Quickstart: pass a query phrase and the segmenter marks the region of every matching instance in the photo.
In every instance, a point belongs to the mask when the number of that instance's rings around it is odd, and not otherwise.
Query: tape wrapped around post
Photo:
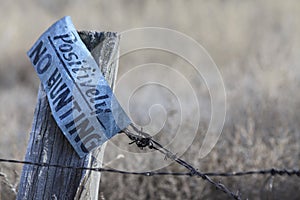
[[[54,119],[79,156],[83,157],[95,148],[101,145],[126,127],[131,123],[129,118],[120,105],[92,56],[80,38],[72,22],[70,17],[66,16],[61,19],[51,26],[37,41],[27,53],[33,65],[36,72],[42,83],[43,87],[47,94],[48,100]]]

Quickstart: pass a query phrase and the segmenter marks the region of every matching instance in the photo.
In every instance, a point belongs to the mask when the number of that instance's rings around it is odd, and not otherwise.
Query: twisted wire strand
[[[10,159],[0,158],[0,163],[8,163],[23,164],[32,165],[40,167],[52,167],[64,169],[77,170],[89,170],[99,172],[114,173],[126,175],[156,176],[180,176],[199,177],[206,181],[207,181],[218,189],[235,199],[241,199],[239,192],[235,193],[230,190],[224,185],[222,183],[213,181],[210,177],[227,177],[244,176],[255,175],[288,176],[296,176],[300,177],[300,169],[278,169],[274,168],[266,169],[244,171],[232,172],[201,172],[185,161],[181,159],[175,154],[169,150],[165,148],[159,143],[152,138],[149,134],[142,131],[137,128],[132,124],[131,126],[133,130],[125,129],[121,132],[125,133],[132,142],[128,144],[135,144],[142,149],[148,147],[149,149],[153,149],[162,153],[165,157],[173,160],[180,165],[188,169],[188,172],[180,172],[158,171],[152,171],[138,172],[118,170],[109,168],[97,168],[83,167],[71,166],[59,164],[43,163]],[[134,130],[137,134],[133,133]]]
[[[0,158],[0,163],[6,163],[23,164],[32,165],[40,167],[52,167],[65,169],[78,170],[88,170],[100,172],[114,173],[121,174],[130,175],[153,176],[187,176],[191,177],[193,175],[189,172],[180,172],[158,171],[152,171],[138,172],[134,172],[119,170],[108,168],[98,168],[80,167],[57,164],[43,163],[42,163],[26,161],[11,159]],[[255,170],[250,171],[228,172],[203,172],[202,174],[207,176],[218,177],[228,177],[243,176],[260,175],[283,176],[296,176],[300,177],[300,170],[292,169],[281,169],[269,168],[271,169]],[[0,177],[3,176],[0,172]]]
[[[230,190],[223,184],[219,182],[218,183],[214,181],[209,177],[203,173],[194,168],[192,165],[181,159],[178,156],[162,146],[161,144],[154,140],[152,138],[149,134],[143,131],[142,129],[140,130],[132,124],[129,126],[138,134],[135,134],[128,129],[124,129],[123,131],[137,146],[141,148],[148,147],[151,149],[154,149],[165,155],[168,158],[172,160],[189,170],[189,175],[192,176],[196,176],[200,177],[204,180],[207,181],[219,190],[227,194],[233,198],[238,200],[241,199],[241,198],[238,192],[235,193]]]

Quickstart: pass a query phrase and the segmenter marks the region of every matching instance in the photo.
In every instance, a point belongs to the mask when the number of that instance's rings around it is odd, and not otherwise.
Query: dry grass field
[[[30,0],[26,1],[8,0],[0,0],[0,146],[0,158],[24,159],[28,137],[30,132],[39,81],[26,55],[27,51],[40,35],[55,21],[65,15],[70,15],[76,27],[80,30],[110,30],[119,32],[134,28],[150,26],[163,27],[179,31],[193,38],[206,49],[218,67],[224,81],[227,98],[226,103],[226,117],[222,134],[212,151],[204,158],[199,158],[199,151],[210,117],[210,110],[205,110],[210,101],[207,88],[202,88],[201,84],[192,79],[191,82],[199,99],[199,105],[203,110],[197,133],[193,141],[183,153],[179,144],[170,147],[172,151],[181,153],[183,158],[204,172],[223,171],[240,171],[275,167],[279,168],[300,169],[300,97],[299,93],[300,83],[300,2],[296,0],[281,1],[277,0],[256,0],[252,1],[224,0],[201,1],[193,0],[182,1],[136,0],[106,1],[89,0],[85,1],[62,1]],[[227,196],[199,178],[166,176],[162,177],[146,177],[103,173],[101,179],[101,196],[105,199],[227,199]],[[228,178],[214,178],[235,191],[239,191],[244,199],[300,199],[300,177],[274,176],[251,176]],[[122,153],[115,145],[132,152],[140,152],[133,146],[128,147],[129,139],[121,135],[114,138],[106,149],[104,162],[106,166],[121,169],[136,169],[136,166],[155,167],[169,163],[162,155],[152,154],[133,160],[125,155],[122,159],[115,158]],[[186,69],[187,64],[163,52],[149,52],[145,51],[120,60],[118,78],[128,71],[132,63],[146,63],[150,61],[163,62],[183,73],[188,73]],[[7,177],[0,176],[0,200],[14,199],[22,167],[18,165],[0,163],[0,173]],[[172,121],[172,105],[164,96],[161,103],[169,106],[167,116],[170,120],[157,136],[157,140],[165,143],[171,138],[163,132],[177,128],[176,120]],[[146,116],[149,114],[138,106],[149,103],[149,96],[145,96],[141,102],[137,101],[131,111],[137,116]],[[185,171],[182,167],[172,163],[163,171]],[[189,134],[190,126],[188,119],[180,122],[185,131],[181,134]],[[191,109],[190,117],[193,118],[194,105],[187,103]],[[119,97],[125,99],[128,94],[120,92]],[[144,124],[143,119],[137,123]],[[181,88],[183,93],[186,88]]]

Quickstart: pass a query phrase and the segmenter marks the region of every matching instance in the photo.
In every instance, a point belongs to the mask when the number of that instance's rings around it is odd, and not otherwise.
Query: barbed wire
[[[141,127],[141,130],[134,126],[134,124],[130,124],[130,127],[138,134],[135,134],[127,128],[122,131],[132,140],[131,144],[134,143],[140,148],[142,149],[145,147],[156,150],[163,154],[165,157],[170,159],[189,170],[189,175],[191,176],[195,176],[195,175],[202,178],[203,180],[207,181],[214,186],[219,190],[227,194],[233,198],[236,199],[241,199],[239,193],[237,192],[235,193],[230,190],[223,184],[222,183],[213,181],[211,178],[194,168],[192,165],[181,159],[175,154],[173,153],[169,150],[165,148],[159,143],[154,140],[149,134],[145,132],[144,132]]]
[[[188,176],[190,177],[195,176],[189,172],[181,172],[159,171],[152,171],[138,172],[134,172],[119,170],[108,168],[97,168],[81,167],[62,165],[59,164],[41,163],[26,161],[0,158],[0,163],[7,163],[24,164],[37,166],[42,167],[52,167],[65,169],[80,170],[88,170],[100,172],[116,173],[119,174],[129,175],[152,176]],[[250,171],[228,172],[203,172],[204,175],[216,177],[228,177],[258,175],[266,175],[277,176],[275,175],[284,176],[296,176],[300,177],[300,170],[279,169],[271,168],[272,169],[254,170]],[[0,172],[0,177],[3,176]]]
[[[241,176],[258,175],[285,176],[296,176],[300,177],[300,169],[279,169],[273,168],[267,169],[255,170],[232,172],[201,172],[185,161],[181,159],[175,154],[170,151],[157,142],[148,134],[137,128],[133,125],[131,125],[133,132],[128,129],[124,129],[123,132],[132,140],[131,144],[135,143],[138,147],[142,149],[147,147],[158,151],[162,153],[167,158],[174,160],[174,161],[189,170],[186,172],[155,171],[136,172],[119,170],[114,169],[110,168],[99,168],[85,167],[71,166],[59,164],[54,164],[42,162],[37,162],[25,161],[10,159],[0,158],[0,163],[8,163],[23,164],[32,165],[40,167],[51,167],[74,170],[89,170],[98,172],[115,173],[120,174],[127,175],[154,176],[178,176],[199,177],[208,182],[221,191],[229,195],[235,199],[241,199],[239,192],[234,193],[230,190],[222,183],[213,181],[210,177],[230,177]],[[138,132],[134,135],[133,131]]]

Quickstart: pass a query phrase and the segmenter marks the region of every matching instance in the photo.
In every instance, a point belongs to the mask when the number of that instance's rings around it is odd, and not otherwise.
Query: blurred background
[[[205,116],[199,124],[199,133],[182,157],[203,171],[240,171],[252,169],[283,168],[299,169],[300,148],[300,96],[298,92],[300,85],[300,2],[296,0],[281,1],[277,0],[256,0],[252,1],[226,0],[190,0],[184,1],[174,0],[170,1],[146,0],[101,1],[91,0],[82,1],[60,0],[30,0],[26,1],[8,0],[0,0],[0,153],[0,158],[24,159],[27,142],[31,128],[39,81],[26,55],[27,51],[42,33],[54,22],[66,15],[71,16],[74,24],[78,30],[116,31],[121,32],[129,29],[150,26],[169,28],[179,31],[193,38],[206,49],[219,68],[224,81],[227,97],[227,114],[222,134],[213,150],[203,159],[197,158],[202,138],[201,133],[206,131],[208,124]],[[227,197],[200,179],[176,177],[145,177],[110,174],[101,174],[101,196],[105,199],[223,199]],[[233,178],[216,178],[229,187],[240,192],[243,198],[256,199],[299,199],[300,177],[290,177],[248,176]],[[0,172],[5,173],[7,178],[0,178],[0,199],[13,199],[15,194],[22,166],[16,165],[0,164]],[[126,157],[118,156],[118,152],[111,153],[107,146],[104,163],[113,161],[115,166],[130,165]],[[126,72],[128,64],[142,57],[134,55],[119,63],[119,77]],[[183,71],[186,64],[174,61],[171,56],[156,54],[154,59],[163,56],[165,61],[180,66]],[[128,139],[118,136],[114,144],[128,145]],[[208,98],[207,90],[199,87],[199,93],[203,95],[203,106]],[[176,165],[172,165],[164,170],[177,171],[184,170]],[[143,166],[151,163],[151,158],[147,157],[139,161]],[[172,129],[172,122],[167,129]]]

